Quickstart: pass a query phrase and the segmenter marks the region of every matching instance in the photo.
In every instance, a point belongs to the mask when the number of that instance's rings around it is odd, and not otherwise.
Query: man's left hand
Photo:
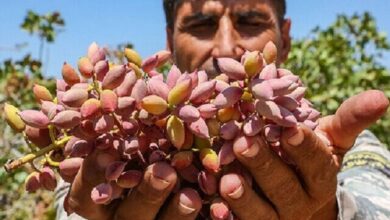
[[[377,121],[386,111],[389,105],[389,101],[382,92],[373,90],[364,92],[350,98],[343,103],[334,115],[328,116],[320,119],[318,127],[315,132],[302,125],[285,130],[281,138],[281,147],[295,165],[294,169],[286,164],[281,158],[274,153],[263,140],[259,139],[250,147],[240,145],[234,146],[234,151],[238,159],[251,173],[262,192],[260,195],[254,191],[242,177],[236,174],[228,174],[222,177],[220,184],[220,192],[222,196],[228,203],[233,211],[241,220],[250,219],[336,219],[338,210],[336,200],[337,174],[340,169],[343,156],[353,145],[359,133]]]

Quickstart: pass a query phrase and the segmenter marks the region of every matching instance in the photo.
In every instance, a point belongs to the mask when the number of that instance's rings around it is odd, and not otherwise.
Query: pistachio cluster
[[[53,191],[57,184],[55,170],[65,181],[72,182],[85,158],[94,151],[105,151],[116,155],[117,161],[106,164],[106,181],[96,186],[91,193],[91,199],[98,204],[107,204],[116,199],[122,199],[130,189],[138,185],[147,166],[153,163],[167,163],[175,168],[180,178],[175,188],[177,190],[189,187],[197,190],[210,212],[206,212],[214,219],[224,219],[232,216],[227,205],[218,195],[218,183],[221,175],[231,172],[239,172],[251,184],[252,178],[236,159],[233,151],[234,145],[246,145],[250,149],[257,140],[264,139],[282,159],[289,160],[280,146],[279,139],[284,128],[302,123],[314,129],[320,114],[304,96],[306,90],[299,78],[288,70],[276,68],[277,49],[271,41],[265,47],[262,53],[258,51],[246,52],[239,61],[231,58],[217,58],[217,65],[221,74],[214,79],[209,79],[206,71],[197,71],[190,73],[182,73],[174,64],[166,76],[155,70],[170,60],[171,54],[167,51],[161,51],[144,60],[134,50],[126,48],[124,52],[128,62],[121,65],[113,65],[106,60],[105,51],[95,43],[91,44],[85,57],[79,58],[77,70],[65,62],[62,68],[63,80],[57,80],[57,89],[55,98],[44,86],[36,85],[33,90],[36,99],[40,104],[41,109],[20,111],[15,107],[6,103],[5,110],[7,122],[15,131],[23,133],[31,149],[31,153],[19,159],[11,161],[5,166],[8,171],[29,162],[36,170],[26,178],[26,191],[33,192],[41,188]],[[40,168],[33,161],[39,157],[44,157]]]

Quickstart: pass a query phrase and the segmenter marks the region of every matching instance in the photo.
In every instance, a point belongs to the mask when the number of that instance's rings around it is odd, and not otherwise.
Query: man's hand
[[[263,193],[259,195],[250,188],[243,178],[235,174],[229,174],[222,177],[220,185],[220,193],[230,205],[234,213],[241,219],[307,219],[314,215],[319,218],[329,219],[338,215],[335,197],[335,193],[337,182],[336,176],[340,166],[340,162],[344,154],[352,145],[358,134],[384,114],[388,106],[388,100],[381,92],[370,91],[348,99],[340,108],[334,116],[323,117],[317,131],[326,136],[329,141],[330,147],[311,130],[303,126],[286,131],[282,138],[282,147],[296,165],[297,169],[293,170],[274,154],[264,142],[260,140],[252,146],[249,152],[241,146],[235,146],[234,150],[238,158],[250,171]],[[91,200],[90,193],[93,187],[104,181],[105,164],[119,159],[113,153],[96,151],[86,158],[72,185],[68,198],[69,209],[88,219],[155,219],[159,212],[159,219],[171,219],[180,217],[180,219],[195,219],[201,207],[201,200],[196,191],[189,189],[184,189],[174,195],[172,199],[160,210],[173,188],[177,180],[177,176],[173,168],[165,163],[157,163],[148,167],[141,183],[124,200],[108,205],[98,205]]]
[[[340,169],[342,159],[344,155],[352,146],[359,133],[371,125],[385,113],[389,105],[389,101],[381,91],[367,91],[353,97],[344,102],[337,111],[335,115],[325,117],[320,120],[320,124],[315,132],[302,125],[286,130],[282,136],[281,143],[283,149],[295,165],[296,169],[294,170],[286,164],[276,155],[270,149],[260,138],[253,146],[234,145],[234,151],[238,159],[251,173],[262,192],[261,196],[257,194],[245,181],[242,177],[236,174],[229,174],[222,177],[220,184],[220,193],[230,205],[233,211],[241,220],[250,219],[308,219],[312,218],[319,219],[337,219],[337,206],[335,194],[337,186],[337,174]]]
[[[157,214],[160,212],[159,219],[173,219],[177,218],[190,220],[196,217],[201,208],[201,201],[200,197],[196,191],[188,188],[182,189],[171,198],[164,210],[159,211],[172,191],[177,180],[177,176],[175,170],[166,163],[160,162],[151,165],[146,169],[143,179],[140,184],[127,195],[123,200],[114,202],[108,205],[103,205],[95,204],[91,198],[91,191],[93,187],[105,181],[105,166],[111,162],[116,161],[119,156],[115,156],[115,152],[110,152],[96,150],[85,159],[71,187],[68,197],[68,209],[87,219],[119,219],[117,220],[127,219],[138,220],[136,219],[149,220],[156,219]]]

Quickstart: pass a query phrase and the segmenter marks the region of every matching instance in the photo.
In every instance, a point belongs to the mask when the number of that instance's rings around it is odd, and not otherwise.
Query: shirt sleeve
[[[68,215],[63,206],[64,200],[70,188],[70,184],[65,182],[61,179],[60,179],[59,183],[55,191],[55,202],[56,216],[56,220],[84,220],[86,219],[74,213],[68,216]]]
[[[342,170],[338,176],[338,181],[337,198],[339,210],[339,214],[338,219],[343,220],[386,220],[390,219],[390,153],[382,143],[369,131],[364,131],[359,136],[353,148],[345,155],[342,166]]]

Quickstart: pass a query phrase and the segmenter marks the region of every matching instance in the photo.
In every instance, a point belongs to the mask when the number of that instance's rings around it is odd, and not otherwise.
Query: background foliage
[[[285,67],[300,75],[307,86],[309,98],[324,115],[333,114],[341,102],[352,95],[368,89],[382,89],[390,98],[390,72],[379,62],[384,51],[390,51],[390,46],[384,34],[379,32],[374,19],[369,13],[350,16],[342,15],[338,16],[335,22],[328,27],[323,29],[316,27],[306,38],[293,40],[292,48],[289,59],[285,64]],[[45,43],[55,42],[56,37],[65,23],[59,12],[55,12],[41,15],[29,11],[20,28],[39,38],[41,43],[38,60],[27,54],[19,60],[5,60],[0,63],[0,110],[1,120],[4,121],[3,106],[7,101],[23,110],[36,107],[31,87],[36,83],[46,86],[54,93],[55,85],[55,80],[44,76],[42,72],[42,53]],[[0,167],[0,219],[54,219],[55,215],[53,208],[53,193],[40,191],[32,195],[24,192],[24,182],[29,167],[25,167],[9,175]],[[22,137],[13,133],[5,123],[0,123],[0,165],[2,165],[9,159],[20,157],[27,150]],[[390,144],[390,136],[386,133],[390,128],[390,112],[371,129],[380,139],[388,145]],[[124,47],[132,47],[131,43],[123,43],[112,49],[108,48],[109,58],[114,63],[120,62],[123,58],[122,52]]]
[[[10,103],[21,109],[31,109],[37,107],[32,91],[34,84],[37,83],[44,86],[54,93],[55,89],[55,80],[44,76],[42,72],[42,52],[45,43],[54,42],[58,31],[57,27],[65,24],[59,12],[55,12],[42,15],[29,11],[26,16],[20,28],[26,30],[32,35],[36,35],[40,38],[39,58],[35,59],[29,53],[18,60],[4,60],[0,65],[0,98],[1,120],[5,122],[3,108],[5,102]],[[10,174],[6,173],[2,167],[0,171],[0,219],[54,219],[55,215],[53,207],[53,193],[40,191],[34,194],[27,194],[24,189],[24,180],[31,168],[27,166],[20,169]],[[27,152],[28,148],[25,144],[22,135],[13,133],[10,127],[4,123],[0,123],[0,165],[3,165],[7,160],[18,157]]]
[[[353,95],[368,89],[379,89],[385,92],[386,96],[390,98],[390,73],[380,61],[383,53],[390,50],[390,45],[386,38],[386,34],[379,32],[374,19],[369,13],[364,13],[351,16],[339,15],[334,23],[325,29],[316,28],[311,32],[309,36],[303,39],[297,39],[293,41],[292,48],[288,61],[285,63],[285,67],[292,70],[296,74],[300,75],[303,81],[308,88],[308,97],[324,115],[333,114],[342,101]],[[376,124],[369,129],[376,134],[380,140],[390,146],[390,111]]]

